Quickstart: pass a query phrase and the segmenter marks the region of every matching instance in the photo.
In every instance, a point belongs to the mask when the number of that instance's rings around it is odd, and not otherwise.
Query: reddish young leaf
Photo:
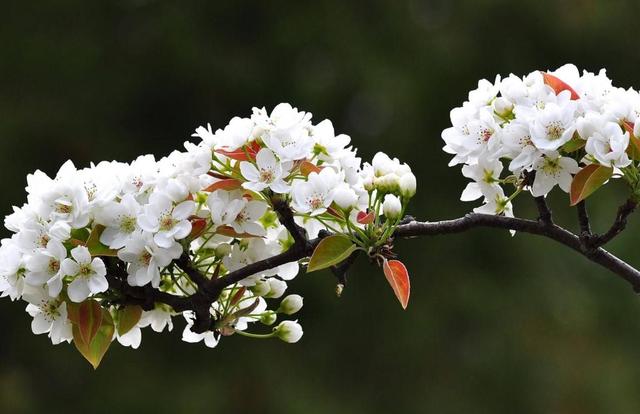
[[[205,230],[207,223],[206,219],[196,217],[196,218],[189,219],[192,225],[192,229],[191,232],[189,236],[190,239],[195,239],[198,237],[202,235]]]
[[[332,206],[331,206],[327,208],[327,213],[331,215],[340,219],[344,219],[344,215],[335,208]]]
[[[85,341],[80,331],[79,325],[74,324],[72,329],[73,333],[74,344],[78,350],[89,363],[95,368],[96,370],[111,344],[115,330],[112,318],[108,311],[103,308],[102,315],[102,321],[101,325],[93,339],[89,342]]]
[[[614,170],[610,167],[594,164],[590,164],[582,169],[575,175],[571,184],[570,193],[570,204],[572,207],[588,197],[606,182],[611,176]]]
[[[410,281],[408,272],[403,263],[397,260],[385,260],[383,264],[383,270],[386,278],[393,290],[403,309],[406,309],[408,305],[410,294]]]
[[[311,173],[313,172],[318,173],[322,170],[322,168],[306,160],[305,160],[303,161],[302,161],[299,168],[302,175],[307,176]]]
[[[375,216],[373,212],[362,212],[362,211],[357,214],[357,222],[361,224],[369,224],[373,222],[375,218]]]
[[[232,227],[228,226],[221,226],[215,231],[219,234],[230,237],[239,238],[252,238],[261,237],[247,233],[237,233]]]
[[[117,316],[118,325],[117,327],[117,331],[120,336],[124,335],[134,328],[140,320],[142,315],[143,310],[140,306],[136,305],[129,305],[119,310]]]
[[[557,77],[546,72],[542,72],[543,77],[544,79],[544,83],[549,86],[554,90],[557,95],[566,90],[570,92],[571,96],[571,100],[577,100],[581,98],[579,96],[572,87]]]
[[[79,305],[77,311],[77,326],[84,342],[89,343],[91,342],[97,333],[102,323],[102,308],[99,303],[94,300],[86,300]]]
[[[261,148],[260,144],[254,141],[249,144],[235,150],[229,151],[219,149],[214,151],[229,158],[239,161],[247,161],[251,159],[255,159],[257,153]]]
[[[213,192],[217,190],[223,190],[230,191],[241,188],[241,182],[236,179],[230,179],[226,178],[228,179],[223,179],[212,184],[203,191],[208,192]]]
[[[231,299],[230,304],[231,306],[235,306],[240,300],[243,296],[246,291],[246,287],[241,287],[233,296]]]

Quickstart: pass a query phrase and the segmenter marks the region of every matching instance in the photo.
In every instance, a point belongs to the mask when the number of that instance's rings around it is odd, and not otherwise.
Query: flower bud
[[[505,116],[512,112],[514,106],[513,105],[510,101],[503,97],[497,97],[493,103],[494,111],[500,116]]]
[[[217,257],[223,257],[228,256],[231,252],[232,249],[230,244],[226,243],[221,243],[223,244],[218,245],[215,250],[215,253]]]
[[[257,296],[264,296],[268,294],[270,292],[271,288],[269,282],[264,280],[259,280],[255,285],[250,288],[250,289],[256,297]]]
[[[281,312],[290,315],[297,313],[301,309],[303,305],[303,299],[300,295],[292,294],[284,298],[279,307],[278,312]]]
[[[416,192],[417,183],[415,175],[410,172],[405,174],[400,177],[399,185],[400,193],[404,198],[408,199],[414,196]]]
[[[274,311],[270,310],[268,310],[263,313],[260,318],[260,322],[265,325],[269,326],[274,324],[277,319],[277,315]]]
[[[383,206],[383,212],[386,218],[390,220],[394,220],[399,218],[402,210],[402,206],[400,200],[396,196],[391,194],[387,194],[384,199]]]
[[[356,206],[358,201],[358,197],[354,190],[347,186],[340,186],[335,190],[334,195],[334,201],[338,207],[344,210],[349,211]]]
[[[283,321],[275,328],[276,334],[279,338],[285,342],[290,343],[295,343],[299,341],[303,335],[303,331],[301,325],[295,321]]]
[[[374,179],[374,184],[376,188],[380,191],[384,193],[394,192],[398,189],[400,177],[394,173],[390,173],[383,176]]]
[[[411,173],[411,169],[409,165],[405,163],[397,166],[396,170],[394,171],[396,175],[400,176],[401,177],[406,174]]]
[[[286,289],[288,285],[284,281],[274,278],[270,278],[268,281],[270,288],[270,292],[264,296],[267,298],[278,298],[282,296]]]
[[[375,176],[379,177],[390,173],[394,172],[395,168],[395,164],[389,157],[386,153],[379,152],[375,154],[372,160],[372,164],[374,171]]]

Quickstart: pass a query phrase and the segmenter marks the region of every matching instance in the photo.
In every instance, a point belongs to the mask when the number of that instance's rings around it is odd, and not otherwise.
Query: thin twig
[[[544,196],[534,198],[539,214],[538,220],[543,223],[549,225],[553,224],[552,213],[547,204],[546,200]]]
[[[604,245],[613,239],[626,228],[628,218],[635,210],[637,206],[637,202],[629,198],[624,204],[619,207],[613,224],[607,232],[594,238],[591,243],[592,247],[599,247]]]

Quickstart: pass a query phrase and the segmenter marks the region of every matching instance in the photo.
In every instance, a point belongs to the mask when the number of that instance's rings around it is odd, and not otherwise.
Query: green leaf
[[[613,174],[613,168],[596,164],[592,164],[585,167],[575,175],[571,184],[570,195],[570,205],[573,206],[584,200],[604,184]]]
[[[102,311],[102,321],[101,325],[93,339],[89,342],[85,342],[80,332],[79,325],[73,324],[73,330],[74,344],[78,350],[88,362],[92,365],[94,369],[97,369],[111,344],[115,330],[112,318],[108,311],[104,309]]]
[[[586,145],[586,140],[582,139],[578,134],[577,131],[570,140],[561,147],[561,149],[565,152],[569,153],[574,152],[582,148]]]
[[[143,310],[140,306],[136,305],[129,305],[117,311],[117,331],[120,336],[124,335],[134,328],[140,320],[142,315]]]
[[[348,258],[357,248],[349,238],[341,235],[334,235],[323,238],[315,249],[312,255],[307,268],[307,273],[319,270],[324,269],[337,264]]]
[[[105,228],[104,226],[100,225],[95,225],[88,239],[87,238],[86,246],[89,250],[92,256],[106,256],[117,257],[117,251],[111,249],[100,242],[100,237]]]

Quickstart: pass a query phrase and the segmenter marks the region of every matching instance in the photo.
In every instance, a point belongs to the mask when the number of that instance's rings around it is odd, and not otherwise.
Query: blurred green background
[[[480,78],[556,67],[569,61],[592,71],[605,66],[618,86],[640,86],[636,23],[640,10],[638,2],[618,0],[515,1],[377,0],[362,2],[340,0],[307,2],[114,0],[110,1],[57,0],[53,1],[3,1],[0,27],[0,213],[24,201],[25,174],[39,168],[52,175],[68,157],[81,166],[104,159],[130,160],[142,153],[166,154],[181,145],[196,126],[209,122],[220,128],[234,115],[249,115],[253,105],[271,107],[284,100],[313,113],[316,121],[330,117],[339,132],[349,133],[365,159],[380,149],[411,163],[419,180],[419,191],[410,212],[423,219],[455,218],[473,207],[457,201],[465,183],[458,170],[446,167],[449,157],[441,151],[440,131],[449,125],[448,111],[461,103]],[[357,263],[342,299],[336,298],[331,274],[301,275],[290,287],[305,296],[305,308],[300,317],[306,334],[298,345],[231,337],[214,350],[180,342],[181,322],[170,336],[147,333],[138,352],[115,345],[95,373],[71,345],[51,346],[47,338],[32,336],[23,304],[0,300],[0,413],[369,413],[637,413],[640,407],[640,302],[625,283],[557,244],[533,236],[493,230],[475,230],[466,234],[399,242],[397,248],[412,274],[412,301],[407,311],[402,311],[380,271],[364,262]],[[597,229],[608,225],[625,194],[618,182],[594,196],[591,207]],[[638,220],[609,247],[637,266]],[[551,199],[558,220],[574,227],[574,213],[561,193]],[[524,198],[516,202],[516,215],[534,217],[533,203]]]

